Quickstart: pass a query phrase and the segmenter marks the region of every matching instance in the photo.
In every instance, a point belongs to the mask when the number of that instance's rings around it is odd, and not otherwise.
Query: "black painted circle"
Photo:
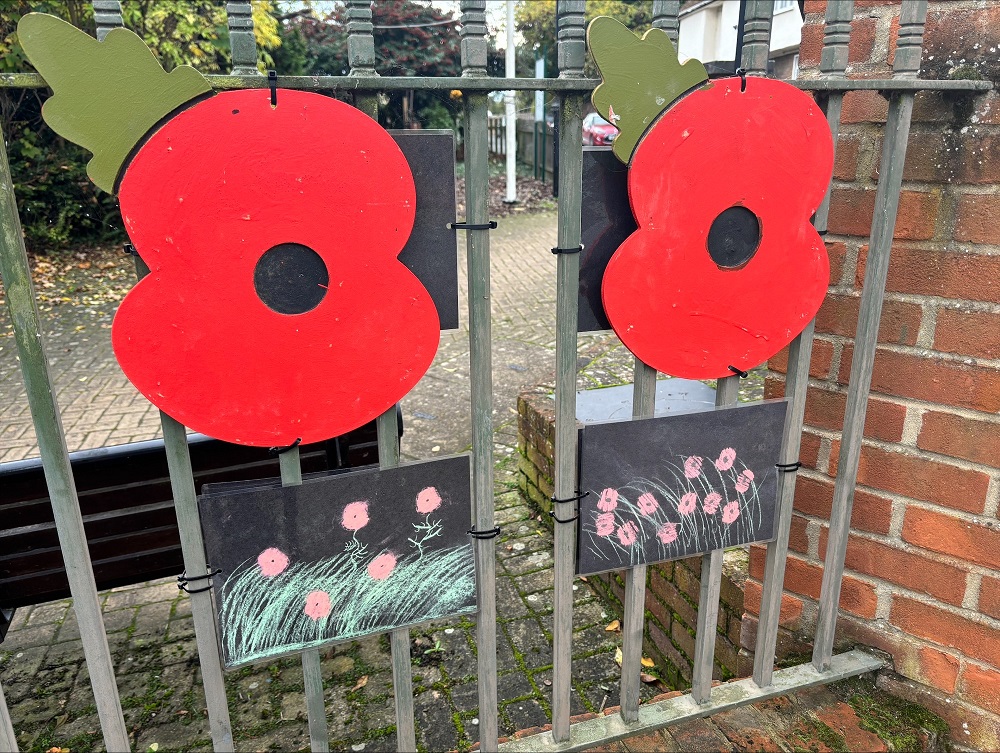
[[[301,244],[285,243],[273,247],[263,254],[257,263],[254,272],[254,283],[255,289],[262,302],[274,311],[283,314],[301,314],[313,309],[324,299],[329,281],[329,274],[323,259],[313,250]]]
[[[710,228],[707,241],[708,252],[715,263],[722,269],[738,269],[747,263],[755,254],[759,246],[761,237],[759,220],[754,213],[742,206],[733,206],[720,213],[713,222]]]

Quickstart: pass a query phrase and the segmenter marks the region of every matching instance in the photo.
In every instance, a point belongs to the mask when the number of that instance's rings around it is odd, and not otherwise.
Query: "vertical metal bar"
[[[122,9],[119,0],[93,0],[93,7],[96,30],[96,36],[99,41],[103,41],[109,32],[113,29],[123,26]]]
[[[327,753],[329,749],[329,736],[327,724],[319,649],[311,648],[303,651],[301,655],[306,699],[311,750],[315,753]],[[302,479],[299,448],[295,446],[281,451],[279,458],[280,475],[283,486],[294,486],[302,484]]]
[[[86,538],[60,416],[53,390],[43,346],[38,314],[5,145],[0,151],[0,276],[4,281],[20,364],[51,502],[59,542],[81,635],[84,653],[91,680],[107,750],[128,750],[130,745],[123,717]],[[0,142],[6,143],[0,131]]]
[[[557,258],[555,436],[554,498],[570,502],[553,502],[553,512],[558,519],[573,519],[579,504],[573,499],[577,488],[576,468],[577,446],[576,410],[577,328],[580,254],[559,254]],[[572,686],[573,582],[575,567],[576,522],[554,523],[553,699],[552,706],[553,737],[557,741],[569,741]],[[564,190],[558,201],[557,245],[561,248],[576,248],[581,239],[582,173],[582,97],[578,95],[563,96],[559,114],[560,147],[563,151],[559,164],[559,181]],[[582,77],[585,52],[583,2],[560,0],[556,3],[560,78]]]
[[[653,0],[652,11],[653,19],[652,23],[653,27],[663,29],[667,34],[674,46],[678,45],[680,0]]]
[[[197,497],[185,428],[177,421],[161,411],[160,418],[173,500],[178,527],[185,573],[200,575],[210,572],[206,557],[197,504]],[[212,599],[208,590],[190,594],[192,614],[214,750],[220,753],[231,753],[234,749],[233,738]],[[149,268],[139,256],[134,256],[137,279],[141,279],[149,273]]]
[[[184,427],[162,411],[160,416],[172,492],[180,537],[185,573],[200,575],[209,572],[199,518],[192,466]],[[211,594],[206,591],[190,594],[191,606],[214,751],[234,751],[234,745]]]
[[[406,627],[391,631],[390,638],[397,732],[397,749],[402,752],[416,750],[410,645],[410,633]],[[399,465],[400,455],[397,410],[395,405],[377,418],[378,446],[379,463],[381,468],[391,468]]]
[[[723,550],[719,549],[703,555],[700,582],[700,590],[695,650],[692,672],[692,697],[699,704],[707,703],[710,699],[711,693],[722,572]],[[738,399],[739,377],[734,376],[718,379],[716,391],[716,407],[734,406]]]
[[[773,0],[748,0],[746,6],[746,13],[742,53],[742,66],[748,73],[762,75],[766,74],[769,55],[770,34],[773,14]]]
[[[825,671],[831,662],[852,506],[863,437],[865,417],[876,350],[878,328],[898,207],[906,149],[914,101],[914,93],[898,93],[891,95],[882,151],[873,222],[853,355],[842,439],[820,598],[812,663],[817,670]],[[900,6],[900,25],[894,64],[894,77],[915,78],[919,69],[923,31],[927,10],[927,0],[912,0]]]
[[[641,682],[641,663],[645,616],[645,593],[648,570],[644,564],[625,570],[625,595],[623,607],[622,669],[620,694],[621,716],[626,723],[635,723],[638,719]],[[634,369],[633,394],[633,418],[648,418],[654,416],[655,404],[656,370],[636,359]]]
[[[778,479],[778,500],[779,508],[775,540],[767,544],[761,603],[753,669],[753,681],[760,687],[768,687],[772,682],[789,536],[793,511],[796,477],[795,473],[781,473]],[[790,345],[785,391],[785,397],[789,404],[780,462],[786,464],[797,462],[799,457],[815,325],[813,320]],[[825,37],[820,67],[825,77],[842,76],[847,64],[850,24],[853,14],[853,0],[833,0],[827,4]],[[835,147],[838,139],[843,93],[831,93],[827,99],[825,110]],[[821,232],[827,229],[832,183],[815,215],[814,226]]]
[[[226,6],[227,22],[230,40],[232,71],[232,75],[253,75],[259,73],[257,66],[257,50],[254,32],[251,2],[244,0],[237,2],[227,2]]]
[[[397,750],[402,751],[416,750],[410,643],[410,634],[408,628],[400,628],[390,632],[390,639],[397,735]],[[374,44],[371,0],[348,0],[347,12],[348,48],[350,76],[377,76],[374,66],[376,57]],[[377,419],[378,452],[380,467],[385,468],[398,466],[400,455],[397,416],[397,409],[395,405]],[[378,118],[378,98],[374,92],[355,93],[354,105],[374,119]]]
[[[17,753],[18,749],[17,740],[12,724],[9,709],[6,702],[3,690],[2,683],[0,683],[0,753]]]
[[[489,530],[494,526],[491,324],[490,278],[490,242],[488,230],[467,230],[467,240],[473,468],[473,499],[476,530]],[[477,593],[479,613],[477,619],[477,652],[481,751],[497,750],[496,581],[495,539],[477,539],[475,543],[477,570]],[[467,222],[474,224],[488,223],[488,194],[487,93],[465,91],[464,116]],[[461,0],[461,56],[463,76],[486,76],[487,53],[485,0]]]

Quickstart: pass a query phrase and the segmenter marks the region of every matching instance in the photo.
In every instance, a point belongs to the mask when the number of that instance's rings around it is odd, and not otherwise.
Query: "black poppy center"
[[[759,220],[753,212],[742,206],[733,206],[720,213],[713,222],[710,228],[707,241],[708,251],[713,261],[722,269],[738,269],[747,263],[754,255],[759,247],[761,237]]]
[[[322,257],[309,247],[295,243],[283,243],[275,246],[266,251],[257,262],[254,272],[254,287],[261,301],[272,310],[282,314],[301,314],[314,309],[322,300],[326,294],[329,281],[329,273]]]

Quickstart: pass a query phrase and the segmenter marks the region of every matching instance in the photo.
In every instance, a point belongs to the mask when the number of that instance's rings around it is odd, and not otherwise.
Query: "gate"
[[[627,570],[620,712],[575,724],[570,723],[572,615],[575,540],[577,431],[575,416],[579,255],[565,252],[558,256],[557,294],[555,518],[555,551],[554,654],[552,731],[504,743],[500,750],[571,750],[602,744],[669,724],[878,669],[882,661],[860,651],[832,654],[855,481],[914,96],[920,90],[944,90],[964,96],[991,88],[982,81],[924,81],[917,79],[928,0],[903,2],[892,78],[853,80],[845,77],[854,0],[829,0],[819,78],[793,82],[820,100],[836,141],[845,92],[874,89],[890,100],[851,375],[812,662],[774,672],[773,667],[796,474],[779,474],[778,537],[768,545],[753,677],[712,687],[712,670],[723,551],[703,555],[692,691],[679,698],[638,706],[646,574],[645,565]],[[583,102],[597,82],[584,77],[585,39],[584,0],[560,0],[557,4],[559,79],[511,79],[487,77],[486,0],[461,0],[461,77],[381,77],[376,73],[371,0],[347,0],[350,72],[348,76],[278,77],[280,87],[352,94],[355,107],[375,117],[380,92],[417,88],[463,92],[467,199],[466,229],[472,400],[474,529],[481,532],[494,526],[489,217],[487,199],[489,137],[487,93],[506,90],[549,91],[561,98],[558,120],[558,249],[577,249],[581,240]],[[40,336],[38,315],[5,150],[0,153],[0,266],[59,537],[107,750],[128,750],[129,744],[62,429]],[[493,539],[476,538],[480,736],[483,750],[497,750],[497,702],[495,560]],[[184,426],[165,415],[161,417],[186,573],[208,573]],[[220,752],[234,749],[210,594],[192,589],[192,607],[214,746]],[[268,88],[268,79],[258,74],[250,2],[227,3],[233,74],[207,76],[216,90]],[[813,338],[813,323],[791,344],[786,392],[790,412],[781,452],[781,465],[793,469],[798,459]],[[390,633],[399,750],[416,750],[408,629]],[[746,0],[742,65],[749,75],[765,74],[774,0]],[[318,649],[301,653],[313,751],[329,750]],[[634,417],[653,416],[656,371],[637,361],[634,374]],[[395,410],[379,417],[379,462],[384,468],[399,464],[399,449]],[[653,0],[653,23],[677,41],[680,0]],[[99,40],[122,22],[119,0],[93,0]],[[295,485],[302,481],[298,447],[280,455],[282,484]],[[46,84],[38,74],[17,73],[0,76],[0,85],[10,88],[43,88]],[[0,687],[0,752],[18,749]],[[736,403],[738,375],[719,380],[716,401],[719,407]],[[820,233],[825,232],[830,204],[830,190],[813,221]],[[149,272],[137,257],[137,275]]]

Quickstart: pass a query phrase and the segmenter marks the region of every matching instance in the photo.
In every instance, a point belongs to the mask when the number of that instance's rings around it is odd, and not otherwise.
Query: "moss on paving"
[[[858,716],[862,728],[880,736],[894,751],[918,751],[927,750],[929,745],[936,750],[950,750],[948,723],[922,706],[889,694],[864,679],[856,678],[839,682],[831,688],[850,705]]]

